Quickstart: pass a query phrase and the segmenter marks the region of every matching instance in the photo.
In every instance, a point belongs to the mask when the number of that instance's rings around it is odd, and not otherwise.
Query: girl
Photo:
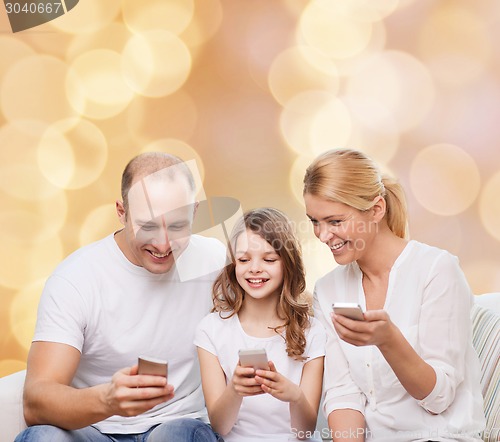
[[[325,325],[328,334],[325,367],[325,395],[324,408],[334,441],[368,440],[373,441],[481,441],[479,435],[484,426],[478,359],[472,346],[470,314],[472,295],[456,258],[447,252],[406,238],[407,215],[403,191],[397,182],[381,175],[375,164],[361,152],[350,150],[328,151],[316,159],[307,169],[304,180],[304,196],[307,213],[317,237],[329,247],[338,267],[317,282],[315,292],[315,314]],[[341,315],[332,314],[331,304],[338,301],[359,303],[366,311],[363,320],[353,320]]]
[[[286,216],[276,209],[265,208],[248,211],[234,229],[229,245],[232,260],[215,281],[213,290],[214,312],[201,321],[195,338],[200,362],[203,389],[211,425],[228,442],[313,440],[322,386],[323,360],[326,335],[320,323],[308,315],[308,305],[300,300],[305,288],[304,270],[299,245]],[[238,354],[239,349],[265,348],[269,360],[267,370],[240,365]]]

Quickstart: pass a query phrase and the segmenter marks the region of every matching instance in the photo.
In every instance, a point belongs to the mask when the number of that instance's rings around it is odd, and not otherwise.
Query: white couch
[[[473,333],[474,344],[482,365],[482,376],[481,383],[483,392],[485,411],[487,418],[487,426],[484,436],[484,441],[490,442],[495,441],[500,441],[500,349],[500,292],[476,296],[476,304],[472,311]],[[25,371],[21,371],[0,379],[0,420],[1,442],[12,442],[18,433],[26,427],[22,409],[22,392],[24,381]],[[326,428],[326,423],[321,411],[317,427],[321,434],[326,434],[321,430]]]

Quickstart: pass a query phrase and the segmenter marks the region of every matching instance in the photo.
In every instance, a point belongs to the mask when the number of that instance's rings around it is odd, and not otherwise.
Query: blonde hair
[[[342,203],[361,211],[365,211],[371,208],[376,197],[381,196],[386,200],[386,212],[385,217],[390,230],[399,237],[407,238],[407,212],[405,196],[401,185],[391,177],[381,174],[376,164],[362,152],[349,149],[329,150],[317,157],[305,172],[303,194],[310,194],[330,201]]]
[[[239,312],[244,301],[245,293],[237,281],[235,271],[236,261],[234,257],[236,243],[240,235],[247,230],[254,232],[270,244],[281,259],[283,267],[283,281],[277,309],[278,318],[285,320],[282,325],[274,329],[277,334],[284,330],[287,355],[298,360],[304,360],[303,354],[306,346],[305,330],[309,327],[309,304],[304,301],[303,295],[306,286],[305,279],[305,272],[301,254],[301,247],[293,231],[290,221],[281,211],[273,208],[259,208],[245,213],[243,217],[234,228],[229,243],[229,248],[232,259],[230,264],[226,266],[214,283],[213,292],[214,311],[231,313],[220,317],[227,318]]]

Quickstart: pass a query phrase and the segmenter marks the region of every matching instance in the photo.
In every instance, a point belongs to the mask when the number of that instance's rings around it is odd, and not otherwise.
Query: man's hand
[[[103,384],[102,400],[105,405],[110,411],[112,415],[118,415],[127,417],[131,416],[135,416],[149,410],[159,404],[166,402],[174,397],[174,387],[168,384],[165,377],[161,376],[143,375],[138,375],[138,365],[132,367],[121,369],[113,375],[110,384]]]

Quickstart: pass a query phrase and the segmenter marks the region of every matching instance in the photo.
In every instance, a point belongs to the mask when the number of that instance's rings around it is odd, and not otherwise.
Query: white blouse
[[[330,319],[331,302],[357,302],[366,310],[365,297],[362,284],[362,274],[357,263],[339,266],[318,281],[315,288],[315,314],[325,326],[327,334],[324,387],[325,395],[323,407],[326,416],[336,409],[354,409],[364,414],[367,426],[366,441],[481,441],[479,434],[484,428],[483,400],[481,394],[479,361],[472,345],[470,311],[473,300],[470,289],[455,257],[446,251],[411,240],[395,262],[391,270],[384,309],[418,354],[435,369],[437,381],[433,390],[424,400],[418,401],[408,394],[376,346],[357,347],[340,340]]]

